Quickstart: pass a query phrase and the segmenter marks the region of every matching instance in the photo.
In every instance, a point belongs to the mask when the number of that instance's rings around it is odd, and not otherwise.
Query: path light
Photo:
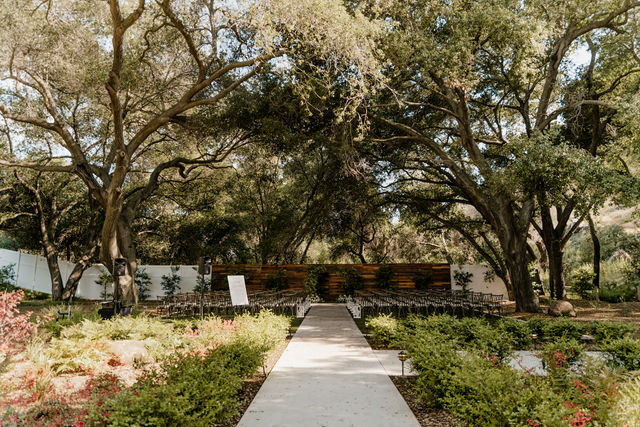
[[[538,337],[538,334],[536,333],[532,333],[531,336],[533,342],[534,350],[536,350],[536,341]]]
[[[406,361],[408,356],[407,355],[406,351],[403,350],[398,353],[398,359],[401,361],[402,365],[402,377],[406,376],[405,375],[404,370],[405,361]]]

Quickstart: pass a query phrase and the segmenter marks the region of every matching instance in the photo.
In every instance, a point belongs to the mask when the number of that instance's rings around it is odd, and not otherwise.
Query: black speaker
[[[122,258],[115,258],[113,262],[113,272],[114,276],[122,276],[126,274],[126,267],[127,263],[126,259]]]
[[[211,269],[212,261],[210,257],[201,257],[199,262],[198,269],[198,273],[202,275],[207,275],[211,274]]]

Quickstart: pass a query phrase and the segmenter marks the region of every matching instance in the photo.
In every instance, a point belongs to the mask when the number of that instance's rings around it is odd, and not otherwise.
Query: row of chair
[[[447,313],[463,315],[502,315],[502,305],[503,295],[470,291],[430,290],[402,290],[372,290],[366,291],[360,290],[355,292],[353,297],[347,298],[347,307],[355,318],[383,313],[390,313],[401,316],[413,313],[427,314],[438,313]]]
[[[181,317],[198,315],[202,310],[204,314],[229,315],[247,312],[256,313],[264,309],[269,309],[277,313],[303,317],[309,309],[310,305],[303,291],[260,291],[247,294],[249,305],[233,305],[229,290],[200,293],[185,293],[170,295],[164,298],[157,310],[158,314],[163,317]]]

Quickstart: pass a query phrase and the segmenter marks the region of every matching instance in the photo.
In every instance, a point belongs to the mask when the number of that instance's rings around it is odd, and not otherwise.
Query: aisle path
[[[284,352],[240,421],[238,427],[305,426],[367,426],[419,427],[419,423],[389,378],[349,314],[345,306],[341,304],[319,304],[313,306]]]

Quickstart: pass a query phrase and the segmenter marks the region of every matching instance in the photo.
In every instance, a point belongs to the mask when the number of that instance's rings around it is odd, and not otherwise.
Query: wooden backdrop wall
[[[264,265],[235,264],[231,265],[212,265],[212,278],[219,288],[227,288],[226,276],[233,274],[244,275],[248,292],[254,291],[265,290],[264,284],[268,275],[274,275],[281,269],[285,271],[288,278],[288,289],[304,289],[304,280],[309,268],[319,266],[314,264],[302,265]],[[450,264],[441,264],[388,264],[394,273],[391,281],[393,289],[414,289],[413,277],[421,271],[431,271],[433,280],[432,288],[451,289],[450,272]],[[344,280],[339,271],[345,268],[354,268],[363,278],[365,289],[376,289],[376,272],[380,268],[380,264],[324,264],[328,274],[323,286],[319,293],[322,298],[327,301],[334,301],[344,293],[342,286]]]

